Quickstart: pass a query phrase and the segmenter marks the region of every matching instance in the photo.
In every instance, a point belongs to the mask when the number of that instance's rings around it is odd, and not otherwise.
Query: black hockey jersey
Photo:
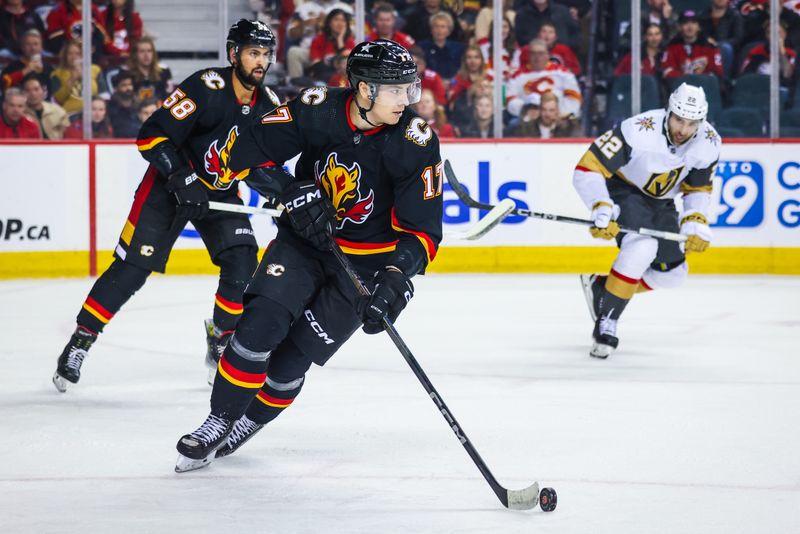
[[[301,153],[294,172],[297,180],[315,180],[330,199],[337,212],[336,240],[344,252],[350,255],[357,264],[367,263],[365,256],[379,255],[383,265],[395,265],[411,276],[422,271],[435,256],[442,237],[442,188],[443,170],[438,138],[425,121],[407,107],[397,125],[386,125],[367,131],[358,130],[347,113],[354,94],[350,89],[315,87],[304,90],[296,99],[265,114],[258,123],[241,134],[231,150],[231,172],[246,172],[251,168],[268,165],[279,165]],[[281,231],[289,231],[284,224]]]
[[[176,170],[190,166],[206,186],[212,199],[236,192],[239,187],[231,187],[238,181],[246,178],[248,173],[241,173],[234,177],[229,173],[227,163],[231,147],[242,130],[259,119],[262,115],[280,104],[276,95],[268,88],[260,87],[256,89],[250,102],[239,102],[235,93],[232,79],[234,75],[232,67],[203,69],[185,79],[142,126],[137,141],[138,148],[143,157],[156,167],[163,177]]]

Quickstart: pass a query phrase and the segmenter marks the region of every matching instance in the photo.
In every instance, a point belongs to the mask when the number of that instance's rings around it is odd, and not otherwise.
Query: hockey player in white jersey
[[[684,254],[705,251],[711,242],[711,234],[706,215],[711,196],[713,172],[720,153],[721,139],[716,131],[706,120],[708,105],[703,89],[684,83],[670,95],[667,109],[655,109],[632,117],[595,139],[574,170],[573,185],[590,211],[594,226],[589,229],[595,238],[618,240],[619,252],[608,275],[582,275],[581,279],[594,323],[591,357],[606,358],[618,347],[617,323],[628,302],[636,293],[680,285],[689,273]],[[667,231],[679,231],[689,239],[683,244],[632,233],[619,234],[619,224],[634,228],[649,227]],[[682,210],[679,217],[674,201],[677,194],[682,194]]]

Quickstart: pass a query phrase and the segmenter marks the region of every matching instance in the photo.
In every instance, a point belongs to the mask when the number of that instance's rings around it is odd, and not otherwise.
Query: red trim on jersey
[[[610,272],[610,276],[613,276],[618,279],[624,282],[629,284],[636,285],[640,283],[640,279],[634,279],[621,274],[613,269]]]
[[[366,136],[374,135],[383,129],[386,125],[381,125],[376,127],[369,130],[363,131],[359,130],[352,121],[349,114],[350,105],[354,97],[352,92],[348,97],[346,104],[345,114],[349,126],[353,132],[360,131]]]
[[[426,250],[427,258],[429,263],[433,261],[437,253],[437,249],[433,241],[426,233],[405,228],[401,226],[396,216],[395,210],[393,208],[391,213],[392,225],[394,229],[400,231],[411,234],[417,237]]]
[[[154,166],[151,165],[146,172],[141,186],[139,190],[136,194],[134,200],[128,219],[131,224],[135,226],[140,215],[142,207],[152,188],[155,178],[157,172]]]
[[[367,250],[379,249],[391,247],[396,246],[399,240],[395,240],[390,242],[384,243],[376,243],[354,242],[345,240],[340,238],[336,238],[335,240],[338,245],[356,249]]]
[[[243,310],[243,304],[230,301],[224,298],[217,293],[215,295],[216,300],[217,300],[225,306],[234,310]]]
[[[580,165],[575,166],[575,170],[578,170],[586,172],[597,172],[590,169]]]

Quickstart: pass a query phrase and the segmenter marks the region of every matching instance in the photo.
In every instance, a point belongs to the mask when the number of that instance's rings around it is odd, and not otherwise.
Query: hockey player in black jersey
[[[347,72],[352,89],[307,88],[296,99],[271,111],[235,141],[230,161],[232,173],[267,167],[284,186],[278,197],[286,209],[278,222],[278,236],[269,246],[244,294],[244,313],[219,362],[211,398],[211,413],[201,427],[179,439],[177,472],[206,466],[214,457],[230,454],[296,400],[311,364],[323,365],[360,326],[367,333],[382,332],[381,318],[396,319],[413,295],[412,277],[423,272],[435,256],[442,234],[442,164],[437,136],[408,106],[419,99],[420,88],[416,66],[407,50],[390,40],[358,44],[348,57]],[[374,291],[369,299],[361,299],[330,250],[330,235]],[[300,153],[294,177],[282,172],[282,163]]]
[[[280,103],[273,92],[261,85],[271,62],[276,41],[270,27],[260,22],[241,19],[231,27],[227,39],[228,58],[232,67],[203,69],[188,77],[142,126],[137,143],[140,153],[150,164],[138,188],[114,253],[114,262],[95,282],[77,317],[77,328],[59,358],[53,381],[59,391],[65,392],[68,382],[77,383],[87,352],[105,326],[154,271],[163,272],[173,245],[188,221],[192,222],[204,241],[214,264],[221,268],[212,321],[206,321],[209,367],[215,370],[219,355],[242,313],[242,293],[257,264],[257,245],[247,215],[224,212],[208,212],[208,200],[239,204],[238,180],[246,179],[250,186],[262,193],[269,193],[270,178],[258,170],[231,175],[226,166],[232,144],[244,129]]]

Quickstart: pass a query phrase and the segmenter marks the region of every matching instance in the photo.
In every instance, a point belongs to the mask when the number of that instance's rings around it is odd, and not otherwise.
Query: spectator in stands
[[[432,38],[431,17],[438,13],[448,13],[453,21],[457,20],[456,14],[450,9],[444,6],[442,0],[420,0],[406,18],[406,23],[405,28],[411,36],[417,41],[421,41]],[[460,25],[455,24],[449,38],[461,42],[464,36]]]
[[[77,41],[67,41],[59,54],[59,66],[53,70],[51,77],[51,84],[54,100],[65,109],[68,114],[80,112],[83,106],[82,93],[82,86],[83,68],[81,44]],[[100,66],[91,64],[91,92],[92,96],[109,93]]]
[[[161,103],[174,89],[171,70],[165,65],[160,63],[153,38],[148,36],[144,36],[133,44],[133,53],[128,57],[127,70],[133,77],[134,92],[139,100],[154,98]]]
[[[132,44],[141,38],[143,34],[143,25],[140,15],[135,9],[134,0],[112,0],[101,14],[101,19],[104,25],[105,31],[109,38],[105,45],[105,51],[110,61],[120,63],[122,59],[131,56]]]
[[[481,138],[485,139],[494,137],[493,124],[493,113],[494,107],[491,95],[480,95],[475,98],[473,102],[473,111],[471,121],[466,125],[460,128],[461,137],[477,138]]]
[[[582,100],[580,88],[574,75],[566,69],[549,61],[549,52],[544,42],[535,38],[528,47],[528,62],[516,72],[509,83],[507,91],[507,110],[511,115],[518,116],[524,102],[524,97],[533,93],[543,94],[549,92],[553,92],[559,97],[561,104],[559,108],[564,118],[580,116]]]
[[[460,67],[465,48],[463,43],[450,39],[454,26],[454,20],[450,14],[443,12],[432,15],[430,21],[432,38],[423,40],[418,44],[425,53],[427,66],[439,74],[444,81],[448,81],[454,77]]]
[[[137,116],[140,126],[158,109],[158,103],[156,100],[151,98],[151,99],[144,100],[138,103],[137,108]]]
[[[29,30],[34,29],[38,31],[41,36],[45,33],[45,29],[43,21],[34,10],[26,8],[23,4],[23,0],[6,0],[0,11],[0,57],[6,57],[17,58],[22,52],[20,45],[22,36]]]
[[[309,73],[315,80],[327,81],[334,72],[332,61],[338,55],[348,55],[351,49],[356,45],[351,28],[351,15],[341,8],[334,8],[327,14],[322,29],[312,41],[309,53]]]
[[[558,36],[556,26],[551,22],[545,22],[541,24],[537,37],[543,41],[548,47],[551,62],[563,66],[573,73],[576,77],[581,75],[581,66],[573,50],[567,45],[558,42]]]
[[[758,74],[769,75],[771,71],[770,50],[770,29],[768,20],[764,28],[764,41],[752,48],[744,59],[740,70],[740,74],[756,73]],[[780,23],[778,29],[778,34],[779,38],[778,43],[780,62],[780,77],[781,85],[786,86],[790,85],[795,69],[797,53],[785,45],[786,35],[786,23]]]
[[[447,101],[445,86],[443,81],[439,74],[428,68],[425,53],[421,48],[415,46],[410,51],[418,69],[418,75],[421,81],[422,90],[427,89],[431,90],[434,95],[436,102],[440,105],[445,105]]]
[[[556,27],[558,36],[563,36],[563,41],[572,48],[579,46],[579,28],[577,22],[571,15],[567,7],[554,3],[550,0],[529,0],[524,6],[518,9],[515,21],[516,35],[517,41],[520,46],[524,46],[537,36],[541,26],[545,22],[551,22]]]
[[[82,0],[62,0],[59,4],[50,11],[47,18],[47,41],[45,45],[46,49],[54,54],[63,49],[65,43],[71,41],[82,41]],[[108,37],[102,24],[99,9],[92,5],[92,22],[93,26],[91,43],[93,52],[100,55],[104,49]]]
[[[444,108],[436,103],[433,93],[427,89],[423,89],[419,102],[412,106],[418,115],[425,120],[437,135],[441,138],[451,138],[457,136],[455,129],[448,123]]]
[[[113,83],[115,88],[108,106],[108,114],[115,137],[120,138],[136,138],[142,123],[139,120],[137,116],[137,109],[138,101],[134,86],[134,77],[129,71],[122,71],[115,76]]]
[[[20,86],[24,77],[31,73],[42,75],[48,90],[50,89],[50,78],[53,68],[43,60],[43,38],[41,33],[36,29],[29,29],[21,36],[19,49],[21,50],[20,58],[10,63],[5,67],[0,75],[2,82],[0,88],[5,89],[9,87]]]
[[[69,119],[65,110],[57,104],[46,101],[47,89],[41,75],[32,72],[24,78],[21,85],[26,97],[26,105],[25,114],[37,124],[45,139],[57,140],[63,138],[64,132],[69,125]]]
[[[347,56],[343,55],[337,55],[333,61],[334,73],[327,82],[328,87],[332,87],[345,88],[349,86],[349,82],[346,71]]]
[[[730,0],[711,0],[711,5],[698,14],[701,32],[712,45],[719,47],[721,55],[724,75],[727,80],[731,77],[735,52],[741,45],[744,33],[744,22],[742,16],[730,6]]]
[[[9,138],[24,139],[41,139],[42,135],[36,123],[25,115],[25,111],[26,97],[19,88],[10,88],[5,93],[2,108],[2,120],[0,123],[0,138],[9,139]]]
[[[481,47],[481,42],[488,37],[491,43],[490,32],[493,26],[493,0],[487,0],[485,4],[478,13],[474,27],[474,38],[477,44]],[[513,0],[502,0],[503,4],[503,18],[509,20],[509,26],[513,28],[513,24],[516,14],[513,8]],[[503,34],[503,41],[505,41],[507,33],[504,29]],[[512,30],[512,37],[516,44],[516,40]]]
[[[314,38],[325,17],[324,7],[316,0],[307,0],[299,5],[295,10],[288,24],[287,31],[287,38],[289,47],[287,51],[287,73],[290,78],[297,78],[303,76],[306,68],[309,64],[309,49]]]
[[[452,82],[450,87],[447,106],[451,116],[456,115],[463,116],[471,118],[472,112],[472,103],[469,99],[469,90],[475,83],[479,84],[492,78],[487,72],[485,63],[480,49],[474,45],[470,45],[466,50],[463,56],[461,67]]]
[[[682,12],[679,18],[679,33],[668,45],[662,61],[663,74],[664,78],[673,78],[691,74],[712,74],[716,76],[722,81],[724,76],[719,48],[711,44],[700,32],[699,20],[696,12],[689,10]]]
[[[91,103],[92,139],[106,139],[114,137],[110,121],[107,112],[107,101],[100,97],[93,97]],[[82,115],[76,115],[69,127],[65,132],[64,139],[83,139]]]
[[[506,83],[510,78],[521,66],[522,49],[517,46],[513,25],[511,19],[505,15],[501,26],[503,49],[501,55],[503,62],[503,79]],[[493,27],[487,36],[478,40],[477,43],[482,53],[488,69],[494,71],[493,58]]]
[[[663,43],[663,36],[661,28],[658,24],[649,24],[644,31],[644,44],[641,55],[641,72],[645,75],[653,75],[661,78],[661,62],[664,50]],[[631,73],[632,61],[631,52],[628,52],[617,65],[614,71],[614,76],[626,75]]]
[[[408,49],[410,49],[415,45],[415,41],[413,37],[396,29],[397,19],[397,15],[394,8],[391,4],[384,2],[377,2],[372,11],[374,22],[373,31],[367,35],[366,40],[371,41],[379,39],[388,39],[394,41]]]
[[[575,129],[569,121],[560,119],[559,102],[558,96],[551,92],[547,92],[541,95],[539,112],[537,118],[533,120],[521,120],[513,131],[513,137],[525,137],[546,139],[555,138],[566,138],[575,136]]]
[[[666,41],[673,38],[678,31],[677,17],[669,0],[648,0],[646,9],[643,10],[642,23],[642,27],[651,24],[659,25]]]

